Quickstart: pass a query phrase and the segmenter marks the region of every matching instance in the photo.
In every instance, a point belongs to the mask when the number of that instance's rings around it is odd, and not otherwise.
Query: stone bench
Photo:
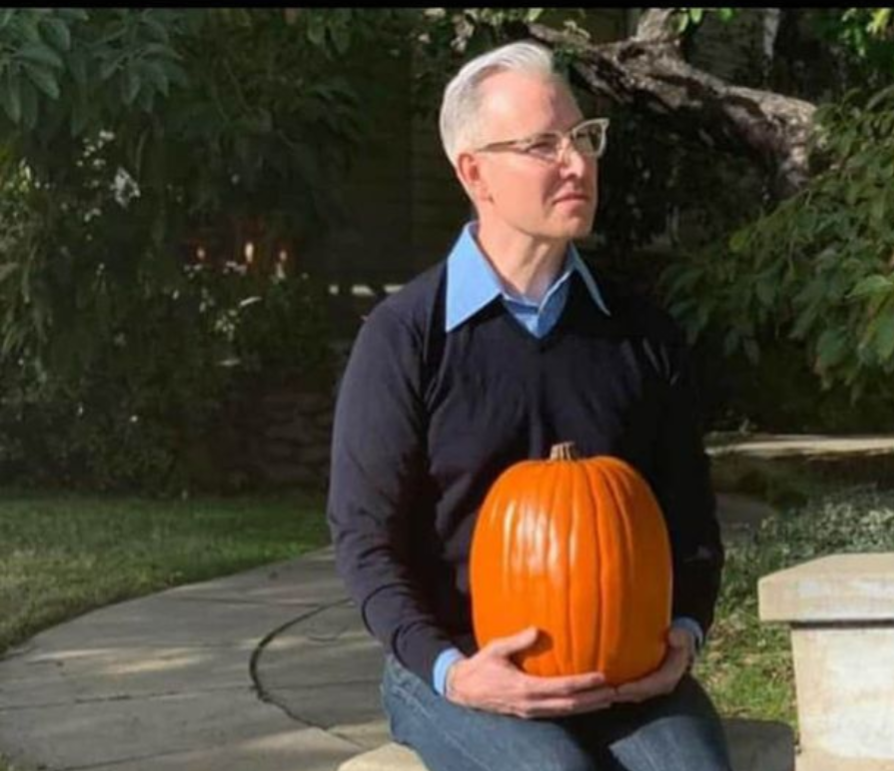
[[[789,623],[791,631],[800,737],[798,771],[891,771],[894,767],[894,553],[833,555],[764,577],[759,584],[760,617],[764,621]]]
[[[794,744],[792,729],[784,724],[775,722],[732,719],[723,722],[731,753],[733,771],[794,771]],[[391,743],[357,756],[342,764],[338,771],[426,771],[425,767],[414,752],[395,743]]]

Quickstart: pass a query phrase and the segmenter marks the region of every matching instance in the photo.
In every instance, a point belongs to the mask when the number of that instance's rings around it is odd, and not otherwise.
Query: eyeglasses
[[[474,152],[487,152],[514,151],[550,163],[562,163],[569,146],[573,146],[576,152],[587,158],[600,158],[605,150],[609,119],[599,118],[583,121],[565,132],[559,131],[545,132],[521,139],[495,142],[477,148]]]

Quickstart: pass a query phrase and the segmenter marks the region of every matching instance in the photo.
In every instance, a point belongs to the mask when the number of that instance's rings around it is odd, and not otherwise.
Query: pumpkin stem
[[[550,460],[561,460],[566,461],[579,459],[579,454],[576,449],[574,442],[562,442],[552,446],[550,454]]]

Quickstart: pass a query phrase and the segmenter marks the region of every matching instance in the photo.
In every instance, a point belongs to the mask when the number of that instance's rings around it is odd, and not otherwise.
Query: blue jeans
[[[721,723],[709,698],[696,681],[687,675],[672,694],[635,705],[617,705],[605,710],[557,719],[524,719],[460,707],[435,693],[431,686],[400,665],[393,656],[387,657],[382,687],[383,701],[394,739],[415,749],[430,771],[731,771]]]

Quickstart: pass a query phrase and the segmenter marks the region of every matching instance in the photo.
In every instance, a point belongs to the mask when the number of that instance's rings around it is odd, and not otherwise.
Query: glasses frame
[[[491,152],[514,151],[543,162],[555,164],[563,162],[570,147],[574,148],[583,158],[600,158],[605,152],[609,119],[605,118],[595,118],[582,121],[566,131],[552,131],[542,132],[518,139],[501,141],[489,143],[471,152]],[[602,130],[600,143],[594,153],[584,152],[579,149],[575,143],[575,136],[584,129],[588,129],[593,126],[600,126]],[[533,152],[533,148],[538,142],[550,137],[554,138],[560,143],[557,157],[553,159],[540,156]]]

